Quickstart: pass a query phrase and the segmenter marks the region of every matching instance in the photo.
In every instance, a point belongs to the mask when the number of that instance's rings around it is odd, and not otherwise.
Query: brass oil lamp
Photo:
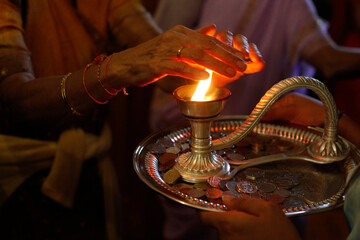
[[[298,88],[307,88],[313,91],[320,99],[324,105],[326,116],[323,136],[316,139],[307,147],[307,153],[318,163],[329,163],[342,160],[346,158],[350,149],[347,143],[337,136],[338,119],[336,106],[332,97],[325,85],[318,80],[308,77],[294,77],[283,80],[273,86],[260,100],[252,112],[239,128],[227,136],[212,141],[210,134],[211,122],[219,115],[222,110],[226,100],[230,95],[230,91],[224,88],[220,88],[210,87],[211,75],[209,79],[200,82],[196,90],[196,85],[188,85],[177,88],[173,94],[183,115],[190,121],[192,134],[190,143],[191,151],[183,154],[178,157],[174,166],[179,172],[183,180],[192,183],[203,182],[212,176],[225,176],[229,174],[230,168],[229,164],[220,156],[215,153],[215,150],[223,149],[231,146],[245,137],[261,119],[261,118],[276,100],[285,93]],[[200,89],[204,92],[201,99],[194,99],[192,94]],[[206,82],[205,87],[201,87],[202,82]]]

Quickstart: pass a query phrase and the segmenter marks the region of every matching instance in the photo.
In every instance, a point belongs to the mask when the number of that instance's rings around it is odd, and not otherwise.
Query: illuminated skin
[[[231,82],[238,80],[242,75],[254,73],[260,71],[265,67],[265,63],[257,47],[254,43],[249,43],[246,37],[240,34],[234,36],[231,32],[227,31],[216,32],[216,27],[213,25],[209,25],[197,30],[198,33],[201,33],[220,40],[221,47],[225,45],[225,49],[237,49],[241,54],[237,53],[238,56],[241,56],[243,63],[245,64],[243,69],[239,68],[236,69],[236,73],[232,76],[226,72],[222,72],[217,69],[212,67],[206,62],[201,66],[202,63],[196,62],[192,59],[195,56],[190,55],[190,49],[184,48],[181,52],[181,60],[185,62],[190,66],[203,68],[204,67],[214,71],[211,86],[219,87],[223,87]],[[157,82],[162,89],[167,92],[172,92],[177,87],[184,84],[184,79],[172,76],[169,76]],[[198,79],[190,78],[183,75],[173,75],[180,76],[188,79],[197,80],[204,80],[208,78],[208,75]],[[210,52],[206,52],[212,56],[219,58]],[[228,61],[227,64],[232,65]]]
[[[295,228],[287,217],[286,218],[279,206],[274,203],[262,200],[252,199],[244,199],[234,198],[229,201],[225,200],[225,204],[234,210],[223,212],[201,212],[200,214],[202,221],[206,224],[212,225],[218,229],[220,238],[222,240],[237,240],[241,239],[252,240],[259,239],[276,240],[280,239],[295,240],[299,240],[301,239]]]
[[[246,52],[240,49],[247,49],[241,41],[237,41],[238,37],[234,36],[234,44],[238,49],[223,42],[210,34],[215,34],[216,28],[213,24],[196,31],[191,30],[181,26],[177,26],[161,34],[155,30],[146,37],[139,36],[144,43],[114,54],[107,68],[107,80],[117,89],[132,86],[145,86],[169,75],[178,76],[194,80],[206,79],[209,75],[203,68],[208,68],[216,72],[228,81],[234,81],[236,75],[246,72],[247,65],[245,61]],[[59,88],[63,76],[56,76],[37,78],[31,73],[25,72],[11,75],[1,81],[0,87],[7,90],[2,92],[3,104],[17,110],[11,113],[20,122],[34,126],[38,125],[43,128],[53,126],[55,121],[61,124],[74,118],[71,113],[64,105],[61,99]],[[66,87],[66,95],[69,102],[77,111],[85,114],[92,113],[99,105],[88,96],[83,87],[83,69],[73,72],[67,80]],[[86,73],[86,86],[94,97],[107,100],[112,97],[99,85],[97,78],[97,68],[95,63]],[[22,33],[15,29],[4,33],[4,38],[19,43],[19,47],[26,48],[23,38]],[[164,79],[173,89],[175,84],[169,79]],[[100,73],[103,77],[106,64],[102,64]],[[177,50],[184,47],[179,58],[177,58]]]
[[[200,212],[202,221],[206,224],[216,227],[222,240],[244,239],[248,240],[257,239],[277,240],[279,239],[296,240],[301,239],[295,228],[287,217],[283,213],[279,206],[271,202],[262,200],[250,199],[233,199],[229,201],[225,199],[225,204],[232,210],[227,212]],[[313,98],[296,93],[290,93],[277,101],[268,111],[265,115],[262,120],[270,121],[279,120],[297,124],[317,126],[323,126],[325,114],[323,106],[321,102]],[[344,114],[339,121],[339,134],[352,142],[355,146],[360,147],[360,127]]]
[[[143,86],[155,81],[168,75],[178,76],[193,80],[199,80],[206,79],[208,75],[204,68],[212,70],[228,78],[233,78],[239,72],[244,72],[248,66],[245,62],[245,52],[228,45],[217,38],[203,33],[207,33],[217,30],[213,24],[197,31],[193,31],[182,26],[177,26],[162,34],[157,37],[135,47],[115,54],[109,65],[108,75],[110,80],[114,77],[119,88],[130,86]],[[177,58],[177,50],[183,47],[179,58]],[[119,80],[119,76],[124,78]]]
[[[247,65],[245,71],[237,71],[235,76],[230,78],[221,76],[215,72],[213,80],[215,86],[222,87],[233,81],[238,79],[240,77],[245,74],[249,74],[261,71],[265,67],[265,63],[262,58],[261,54],[257,47],[254,43],[249,43],[246,37],[242,35],[237,35],[233,36],[232,32],[226,31],[214,35],[214,36],[229,45],[234,47],[234,48],[238,49],[244,53]]]

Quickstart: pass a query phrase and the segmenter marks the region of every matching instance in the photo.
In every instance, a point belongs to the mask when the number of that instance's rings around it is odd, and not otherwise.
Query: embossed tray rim
[[[189,126],[175,126],[165,130],[157,132],[149,136],[140,143],[134,153],[133,158],[133,162],[135,170],[140,179],[148,186],[162,195],[179,203],[202,210],[213,211],[227,211],[226,205],[216,204],[203,200],[191,197],[174,189],[165,183],[157,170],[157,158],[147,150],[146,146],[161,138],[166,136],[175,141],[191,136],[191,130]],[[264,123],[260,122],[252,131],[262,135],[268,136],[271,134],[289,140],[295,141],[299,144],[308,144],[317,136],[321,135],[323,129],[300,126],[294,126],[272,123]],[[311,204],[283,209],[284,213],[289,216],[306,215],[306,214],[323,212],[343,205],[344,199],[343,191],[344,185],[339,188],[338,192],[329,198]],[[228,131],[235,130],[247,116],[233,115],[235,116],[223,116],[214,121],[212,131]],[[360,152],[353,144],[349,142],[351,149],[349,157],[342,161],[344,169],[344,179],[349,178],[348,174],[360,163]]]

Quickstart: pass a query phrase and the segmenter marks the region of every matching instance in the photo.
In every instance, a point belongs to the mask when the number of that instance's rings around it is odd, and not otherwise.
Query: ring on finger
[[[181,53],[184,48],[183,46],[181,47],[177,50],[177,58],[180,59],[181,59]]]

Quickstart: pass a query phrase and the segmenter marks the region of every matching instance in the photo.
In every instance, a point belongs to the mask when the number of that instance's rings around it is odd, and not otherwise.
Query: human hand
[[[112,79],[114,86],[120,88],[130,86],[143,86],[155,81],[167,75],[178,76],[193,80],[201,80],[205,79],[209,76],[205,69],[206,68],[210,69],[219,74],[230,78],[235,76],[238,71],[243,72],[246,68],[245,58],[244,53],[237,49],[224,43],[215,37],[191,30],[182,26],[177,26],[155,38],[130,49],[114,54],[107,71],[108,79]],[[216,31],[215,26],[210,27]]]
[[[235,77],[229,77],[225,76],[215,73],[213,75],[213,81],[215,86],[221,87],[226,85],[229,83],[238,79],[245,74],[249,74],[261,71],[265,65],[265,63],[262,58],[260,52],[257,47],[254,43],[249,43],[246,37],[240,34],[234,35],[229,31],[222,31],[218,33],[213,29],[209,29],[209,26],[206,26],[201,29],[197,30],[200,32],[212,36],[214,36],[226,44],[233,47],[237,49],[243,53],[245,57],[246,69],[243,71],[237,71]]]
[[[301,125],[322,126],[324,125],[325,111],[322,103],[314,98],[302,94],[296,93],[291,93],[284,96],[274,103],[272,107],[267,111],[262,120],[267,121],[273,121],[278,120],[287,121],[287,122]]]
[[[272,202],[268,201],[253,199],[245,199],[235,198],[224,202],[232,210],[223,212],[200,212],[201,219],[204,223],[215,227],[219,232],[220,239],[225,240],[234,240],[243,239],[245,240],[256,239],[279,240],[277,239],[297,240],[301,239],[295,228],[290,221],[284,214],[278,205]]]

